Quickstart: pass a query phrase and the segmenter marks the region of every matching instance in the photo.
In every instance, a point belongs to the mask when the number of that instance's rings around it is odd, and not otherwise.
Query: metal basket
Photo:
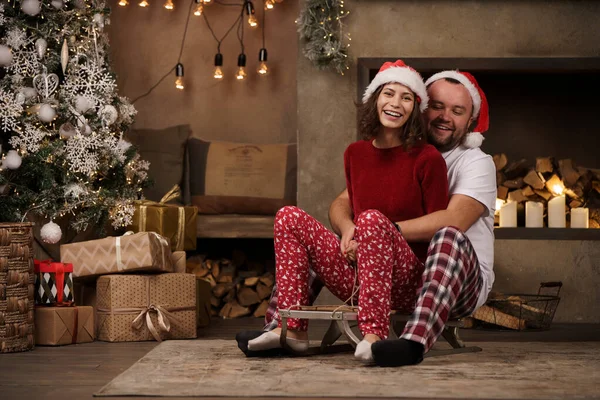
[[[546,330],[550,328],[552,322],[557,308],[560,301],[559,293],[562,286],[562,282],[541,282],[537,295],[527,294],[506,294],[496,298],[488,299],[485,309],[481,311],[489,315],[484,315],[482,319],[488,323],[499,326],[519,331],[526,330]],[[547,294],[552,290],[555,294]]]
[[[34,275],[33,252],[33,232],[31,223],[0,223],[0,352],[16,352],[34,349]]]

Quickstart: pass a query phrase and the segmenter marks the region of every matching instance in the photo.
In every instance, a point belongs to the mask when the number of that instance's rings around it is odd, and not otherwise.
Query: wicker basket
[[[33,232],[31,223],[0,223],[0,352],[16,352],[34,349],[34,275],[33,252]]]

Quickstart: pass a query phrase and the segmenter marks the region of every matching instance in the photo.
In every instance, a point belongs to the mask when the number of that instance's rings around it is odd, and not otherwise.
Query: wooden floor
[[[0,400],[33,399],[37,400],[52,399],[74,400],[79,399],[91,399],[93,394],[116,376],[128,368],[157,344],[156,342],[120,343],[94,342],[94,343],[56,347],[36,347],[33,351],[21,353],[0,354]],[[559,341],[600,341],[600,325],[586,324],[569,325],[555,324],[550,331],[536,332],[524,332],[477,330],[462,330],[462,338],[466,341],[519,341],[523,342],[538,341],[546,342]],[[243,329],[260,329],[262,320],[245,318],[234,320],[214,320],[210,327],[199,331],[199,340],[224,339],[234,339],[235,333]],[[316,338],[323,333],[324,327],[312,324],[311,329],[311,337]]]

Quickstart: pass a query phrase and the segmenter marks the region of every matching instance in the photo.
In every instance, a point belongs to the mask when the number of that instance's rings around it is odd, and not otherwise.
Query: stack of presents
[[[113,342],[196,338],[197,327],[207,325],[210,318],[210,284],[186,272],[186,250],[194,250],[196,246],[196,208],[145,202],[138,205],[134,218],[133,231],[121,236],[63,245],[60,249],[61,262],[35,260],[35,341],[36,345],[59,345],[90,342],[94,340]]]

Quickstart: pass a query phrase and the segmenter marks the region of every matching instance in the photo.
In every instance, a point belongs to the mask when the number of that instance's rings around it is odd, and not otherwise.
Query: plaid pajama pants
[[[470,315],[474,310],[481,287],[481,279],[477,257],[467,237],[456,228],[448,227],[442,229],[435,234],[429,246],[428,255],[417,290],[413,292],[405,285],[405,293],[401,296],[391,291],[392,306],[412,313],[412,317],[406,325],[401,337],[422,343],[428,351],[442,332],[445,324],[451,314],[454,318]],[[307,298],[308,305],[313,303],[323,286],[314,267],[310,265],[302,278],[308,281]],[[275,285],[265,319],[265,330],[271,330],[277,327],[280,319],[277,311],[279,293]],[[294,207],[285,207],[278,215],[280,229],[286,225],[284,216],[288,212],[293,211],[300,215],[308,217],[311,222],[320,224],[302,211]],[[390,235],[390,226],[392,234],[396,231],[388,220],[388,228],[384,223],[380,224],[386,228],[365,235],[369,238],[380,235]],[[376,301],[381,308],[378,312],[385,314],[389,308],[389,301],[380,298]],[[376,291],[392,285],[384,280],[370,288],[372,296]],[[404,241],[400,234],[396,235],[401,238],[392,240],[391,247],[403,248]],[[387,336],[387,331],[382,332],[380,326],[374,331],[367,329],[368,333],[374,333],[383,338]],[[357,242],[363,240],[359,229],[357,229]],[[369,216],[374,217],[383,216],[377,212],[370,212]],[[408,256],[406,252],[400,251],[400,255]],[[402,304],[398,304],[398,299],[404,299]],[[384,250],[379,256],[387,256]],[[276,242],[278,229],[276,225]],[[337,250],[339,254],[339,239]],[[361,257],[360,250],[357,256]],[[309,260],[314,262],[319,260]]]

